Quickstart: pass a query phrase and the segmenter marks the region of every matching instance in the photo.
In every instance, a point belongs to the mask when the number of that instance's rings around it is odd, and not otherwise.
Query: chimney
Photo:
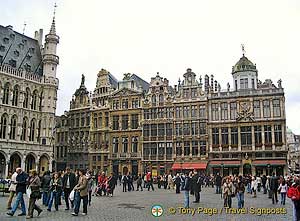
[[[43,43],[42,45],[43,37],[43,29],[41,29],[39,30],[39,34],[38,41],[40,46],[42,47]]]
[[[13,30],[13,26],[11,25],[6,26],[7,29]]]

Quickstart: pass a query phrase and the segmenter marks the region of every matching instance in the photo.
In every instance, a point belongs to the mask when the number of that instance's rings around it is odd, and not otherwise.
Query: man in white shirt
[[[10,193],[7,203],[7,208],[8,210],[12,209],[11,205],[13,197],[14,197],[16,190],[17,182],[16,184],[16,179],[17,175],[18,175],[16,171],[15,171],[11,177],[10,185],[9,189]]]

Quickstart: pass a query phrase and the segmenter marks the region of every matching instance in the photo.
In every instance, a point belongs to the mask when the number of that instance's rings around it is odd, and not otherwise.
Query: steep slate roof
[[[42,67],[42,57],[39,44],[37,40],[24,35],[13,30],[10,26],[5,27],[0,25],[0,63],[7,64],[14,66],[10,61],[12,60],[16,61],[15,68],[19,69],[23,68],[36,74],[41,75],[43,74]]]
[[[133,79],[136,83],[138,85],[142,86],[143,90],[144,91],[148,91],[149,87],[150,84],[138,76],[134,74],[132,74],[130,78],[131,79]]]
[[[118,80],[110,73],[109,74],[109,81],[113,88],[117,88],[118,84]]]

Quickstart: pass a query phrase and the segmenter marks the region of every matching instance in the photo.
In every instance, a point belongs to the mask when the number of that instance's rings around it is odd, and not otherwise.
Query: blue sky
[[[300,76],[299,71],[300,31],[299,27],[300,19],[300,1],[293,0],[287,1],[234,0],[222,1],[212,0],[208,1],[192,0],[188,1],[170,0],[161,1],[121,0],[90,0],[86,1],[66,0],[25,0],[1,0],[1,10],[0,17],[1,25],[12,25],[16,31],[22,32],[24,20],[26,24],[25,34],[33,37],[34,31],[43,28],[45,33],[49,31],[53,13],[53,4],[57,2],[56,28],[61,40],[57,51],[60,58],[60,63],[57,76],[60,82],[57,114],[62,114],[64,110],[68,110],[71,97],[80,84],[81,74],[85,74],[87,88],[92,91],[96,83],[96,75],[101,68],[107,69],[119,79],[127,72],[138,74],[147,81],[158,72],[170,80],[171,85],[175,85],[187,68],[192,68],[197,75],[214,74],[215,78],[220,81],[222,88],[226,87],[227,81],[232,84],[231,67],[237,62],[241,55],[241,43],[245,44],[246,56],[257,65],[259,79],[263,81],[268,78],[272,79],[275,84],[280,77],[286,94],[286,104],[287,124],[295,133],[300,134],[300,122],[297,115],[300,110],[300,97],[299,92]]]

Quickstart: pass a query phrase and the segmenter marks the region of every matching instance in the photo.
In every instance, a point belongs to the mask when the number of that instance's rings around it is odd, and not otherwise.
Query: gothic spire
[[[52,34],[56,35],[55,21],[56,7],[57,7],[56,2],[54,6],[53,18],[50,30],[50,33],[48,34]]]

